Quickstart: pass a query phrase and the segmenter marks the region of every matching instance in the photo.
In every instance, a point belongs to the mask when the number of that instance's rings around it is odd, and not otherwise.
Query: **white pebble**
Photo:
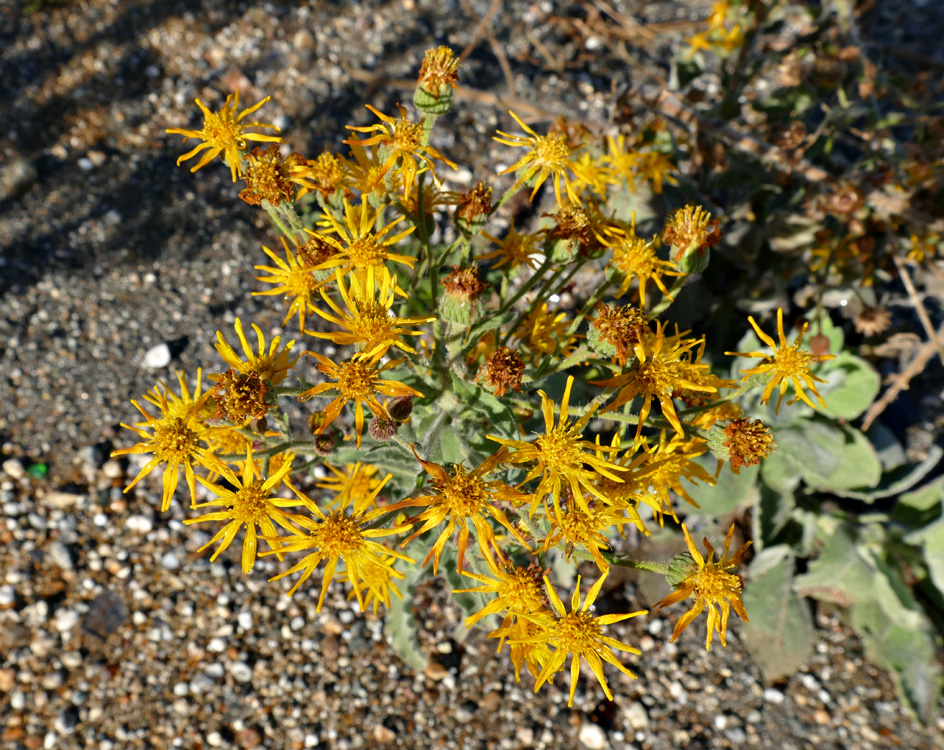
[[[582,745],[593,750],[604,750],[608,745],[605,733],[598,725],[586,723],[581,726],[579,733],[578,738]]]
[[[238,662],[234,662],[230,668],[230,671],[233,676],[238,682],[245,683],[250,682],[252,678],[252,670],[245,662],[239,661]]]
[[[3,471],[10,477],[15,480],[22,479],[25,475],[25,469],[21,461],[15,458],[10,458],[3,462],[2,467]]]
[[[207,646],[207,650],[211,652],[220,653],[224,652],[226,649],[226,643],[224,639],[216,637],[210,640]]]
[[[117,460],[111,459],[102,464],[102,471],[105,477],[113,479],[121,477],[123,474],[122,464]]]
[[[764,690],[763,696],[766,701],[778,705],[783,703],[785,699],[784,694],[778,690],[771,688]]]
[[[88,172],[94,168],[94,164],[92,160],[86,157],[83,157],[77,160],[78,167],[83,171]]]
[[[63,633],[71,631],[79,621],[79,615],[75,610],[69,609],[60,609],[56,611],[55,621],[55,625],[58,632]]]
[[[149,533],[153,528],[153,523],[150,518],[142,515],[131,515],[126,521],[126,527],[131,531],[136,533],[145,534]]]
[[[713,722],[714,726],[717,730],[722,731],[728,727],[728,721],[727,717],[722,714],[714,716]]]
[[[185,696],[189,693],[190,687],[188,682],[182,682],[176,684],[173,689],[173,694],[180,697]]]
[[[213,747],[218,747],[222,746],[223,742],[222,735],[218,732],[215,731],[208,734],[206,738],[208,744]]]
[[[160,369],[165,367],[170,364],[172,358],[170,349],[166,343],[161,343],[147,351],[144,357],[143,362],[144,366],[150,369]]]
[[[106,514],[100,512],[94,515],[93,520],[93,524],[97,527],[102,527],[106,526],[108,522],[108,518]]]
[[[251,629],[253,624],[253,614],[249,611],[242,611],[237,616],[237,622],[240,628],[247,631]]]
[[[170,551],[161,556],[161,565],[168,570],[175,570],[180,567],[180,563],[175,552]]]

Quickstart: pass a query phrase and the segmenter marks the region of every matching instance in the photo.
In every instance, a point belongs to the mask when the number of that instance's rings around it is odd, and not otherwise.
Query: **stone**
[[[167,343],[162,343],[146,351],[143,360],[144,367],[154,370],[163,368],[169,365],[172,359],[171,351]]]
[[[578,738],[581,744],[591,750],[603,750],[608,747],[606,735],[603,729],[595,724],[586,723],[581,726],[578,734]]]
[[[104,640],[118,629],[130,616],[129,608],[121,596],[111,590],[105,590],[90,602],[88,610],[82,619],[82,626],[84,630]]]

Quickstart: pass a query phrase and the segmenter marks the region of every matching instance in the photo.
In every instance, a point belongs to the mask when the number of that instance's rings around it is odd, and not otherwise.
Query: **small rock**
[[[480,705],[483,710],[488,713],[492,713],[500,708],[502,701],[500,693],[494,691],[490,691],[485,694],[480,702]]]
[[[92,160],[87,157],[83,157],[77,160],[77,164],[80,169],[85,172],[89,172],[93,170],[95,165]]]
[[[64,676],[60,670],[54,670],[43,675],[40,684],[42,685],[43,689],[53,691],[62,686],[64,682]]]
[[[784,695],[781,691],[771,688],[769,688],[764,690],[763,696],[765,701],[778,705],[783,703],[785,699]]]
[[[65,510],[78,504],[86,496],[84,495],[59,491],[51,491],[42,496],[41,501],[43,505],[56,509]]]
[[[146,368],[154,370],[163,368],[170,364],[172,357],[171,351],[169,347],[166,343],[161,343],[147,351],[143,359],[143,364]]]
[[[55,729],[62,734],[72,734],[75,730],[79,722],[79,714],[77,708],[70,706],[60,711],[55,722]]]
[[[315,37],[310,30],[302,28],[294,35],[292,46],[302,62],[309,62],[314,58],[317,48],[317,43]]]
[[[11,668],[7,669],[0,669],[0,692],[9,692],[15,684],[15,670]]]
[[[813,714],[813,719],[816,724],[821,725],[827,725],[830,723],[831,719],[829,712],[823,709],[817,709]]]
[[[53,541],[47,548],[50,558],[54,564],[64,571],[73,569],[73,563],[71,555],[66,545],[59,541]]]
[[[124,473],[122,465],[120,461],[111,458],[102,465],[102,473],[108,478],[114,479],[122,477]]]
[[[13,198],[20,196],[36,183],[38,179],[38,171],[31,161],[21,158],[15,158],[5,166],[0,174],[0,188],[4,197]]]
[[[242,683],[247,683],[251,681],[252,677],[252,669],[245,662],[237,661],[232,664],[230,668],[230,672],[236,681]]]
[[[153,523],[150,518],[142,515],[130,515],[126,521],[126,528],[133,532],[141,534],[148,534],[153,528]]]
[[[207,645],[207,650],[214,653],[223,653],[226,649],[226,643],[224,639],[219,637],[216,637],[211,639]]]
[[[732,744],[733,746],[738,747],[743,745],[747,738],[746,732],[740,727],[733,727],[726,731],[726,736]]]
[[[248,749],[256,747],[261,744],[263,738],[261,733],[256,727],[246,727],[237,734],[236,741],[239,747]]]
[[[179,560],[176,554],[172,551],[168,551],[161,556],[161,565],[168,570],[177,570],[180,566]]]
[[[55,625],[57,632],[64,633],[71,631],[79,621],[79,614],[75,610],[69,609],[60,609],[56,612],[55,621]]]
[[[62,662],[64,667],[71,670],[77,669],[82,663],[82,656],[80,652],[74,651],[68,651],[61,654],[60,659]]]
[[[206,737],[207,743],[212,747],[219,747],[223,745],[223,738],[219,732],[214,731],[209,733]]]
[[[373,730],[373,738],[377,743],[384,744],[388,744],[394,742],[396,738],[396,734],[390,729],[382,724],[377,724]]]
[[[447,668],[435,660],[428,661],[428,663],[423,673],[429,678],[435,681],[439,681],[444,679],[448,673]]]
[[[714,726],[717,730],[722,731],[726,729],[728,725],[728,719],[724,714],[719,714],[714,717],[713,722]]]
[[[2,467],[3,471],[12,479],[17,480],[22,479],[26,474],[25,468],[20,460],[15,458],[10,458],[3,462]]]
[[[534,730],[529,727],[519,727],[516,732],[516,738],[521,745],[525,747],[531,747],[534,742]]]
[[[250,630],[253,625],[253,614],[249,611],[242,611],[237,616],[237,622],[239,627],[244,630]]]
[[[97,596],[89,605],[89,609],[82,619],[82,627],[87,631],[104,639],[113,633],[129,618],[130,612],[124,600],[117,594],[108,589]]]
[[[649,724],[649,719],[648,714],[644,706],[638,702],[634,702],[623,708],[623,716],[632,729],[639,731],[648,729]]]
[[[593,750],[603,750],[608,747],[606,735],[602,728],[594,724],[586,723],[581,726],[579,731],[578,738],[582,745]]]

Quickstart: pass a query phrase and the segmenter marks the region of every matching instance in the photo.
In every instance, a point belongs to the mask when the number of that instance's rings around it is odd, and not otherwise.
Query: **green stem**
[[[609,564],[633,569],[653,572],[664,576],[668,575],[669,563],[661,562],[636,560],[626,557],[616,556],[602,552],[604,558]]]
[[[663,312],[674,302],[676,295],[684,286],[688,280],[688,275],[677,277],[674,283],[668,294],[664,295],[657,305],[648,312],[648,317],[650,320],[655,318]]]
[[[568,338],[577,331],[581,322],[598,303],[602,298],[604,294],[613,282],[608,277],[581,309],[568,329],[565,338]]]

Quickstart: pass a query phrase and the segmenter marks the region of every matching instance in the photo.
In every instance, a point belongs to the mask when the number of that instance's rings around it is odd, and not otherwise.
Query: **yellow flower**
[[[167,511],[177,486],[179,477],[178,470],[183,466],[187,484],[190,490],[192,504],[195,504],[196,480],[193,464],[221,473],[229,470],[208,448],[201,445],[214,431],[201,420],[201,411],[211,393],[207,392],[188,407],[181,408],[189,394],[184,390],[184,398],[173,404],[168,400],[165,385],[165,392],[158,391],[156,387],[149,393],[149,400],[156,398],[161,416],[152,415],[135,400],[130,401],[143,416],[145,421],[132,426],[122,423],[123,427],[136,433],[143,441],[131,447],[113,451],[111,456],[153,454],[153,457],[124,489],[125,494],[160,464],[165,464],[163,475],[163,492],[161,512]]]
[[[612,170],[606,166],[604,159],[592,156],[585,152],[571,162],[570,168],[576,178],[571,182],[576,193],[582,194],[585,188],[589,188],[591,192],[605,200],[607,195],[608,185],[614,183],[614,175]]]
[[[690,364],[682,360],[682,355],[697,344],[700,340],[690,340],[684,343],[678,334],[667,339],[664,335],[664,324],[657,321],[657,331],[647,336],[645,344],[646,359],[637,358],[629,371],[607,380],[591,381],[591,384],[603,387],[619,387],[620,391],[614,400],[604,408],[602,413],[610,412],[641,395],[644,400],[638,414],[636,441],[640,439],[642,428],[650,413],[652,399],[656,397],[662,408],[662,413],[678,434],[683,434],[683,429],[676,413],[672,397],[675,392],[683,388],[696,391],[713,392],[717,390],[714,386],[702,385],[686,377],[685,366]]]
[[[569,418],[569,401],[574,378],[569,375],[561,403],[559,420],[555,426],[553,401],[542,391],[538,391],[542,401],[542,408],[545,424],[545,435],[537,435],[536,441],[528,442],[501,438],[489,435],[489,439],[514,449],[503,461],[515,464],[536,462],[519,487],[540,476],[539,485],[532,496],[531,515],[548,492],[552,494],[555,508],[559,510],[560,495],[567,487],[580,504],[585,505],[584,490],[605,501],[594,484],[598,473],[618,482],[622,479],[611,471],[620,467],[593,453],[595,444],[582,438],[582,432],[596,411],[596,405],[572,424]]]
[[[560,350],[561,357],[566,358],[573,349],[573,338],[568,338],[569,321],[565,312],[550,311],[547,303],[543,302],[532,310],[513,333],[511,338],[525,344],[532,354],[532,360],[535,365],[539,364],[545,355],[552,355]]]
[[[539,245],[540,239],[540,233],[523,233],[515,231],[513,219],[510,228],[504,239],[500,239],[488,233],[483,231],[482,235],[494,244],[498,245],[498,249],[483,255],[474,257],[474,261],[482,261],[498,259],[491,267],[497,269],[507,264],[510,270],[525,265],[532,269],[536,270],[544,259],[543,253]]]
[[[520,673],[522,665],[526,665],[533,677],[538,678],[553,653],[551,649],[546,642],[529,640],[544,633],[542,628],[530,621],[521,617],[510,617],[505,618],[501,627],[489,633],[488,637],[500,639],[497,651],[501,650],[506,641],[510,643],[510,655],[515,671],[516,682],[520,682]],[[553,674],[547,678],[547,682],[553,682]]]
[[[251,447],[247,449],[241,480],[228,470],[220,473],[234,489],[218,486],[199,476],[198,481],[216,495],[217,499],[193,506],[197,508],[220,507],[224,509],[208,513],[198,518],[184,520],[187,525],[209,521],[224,521],[228,522],[197,552],[202,551],[218,542],[219,546],[210,558],[211,563],[232,543],[241,527],[245,526],[241,560],[243,574],[251,572],[256,558],[258,540],[261,535],[273,550],[279,550],[280,545],[273,521],[292,533],[298,533],[291,521],[299,517],[283,512],[282,508],[296,506],[300,503],[294,499],[282,499],[270,496],[270,492],[279,485],[291,469],[291,461],[286,461],[264,481],[257,481],[255,477],[256,464]]]
[[[601,572],[608,572],[609,566],[602,556],[601,551],[609,549],[610,545],[606,534],[611,529],[622,533],[622,526],[632,523],[644,529],[644,525],[635,509],[626,503],[614,505],[612,496],[607,503],[590,501],[585,509],[578,504],[571,502],[556,508],[554,513],[548,515],[550,529],[544,543],[543,551],[546,553],[561,542],[564,546],[564,552],[567,557],[577,548],[581,548],[592,557]]]
[[[516,642],[523,643],[545,643],[554,648],[554,652],[542,669],[535,686],[535,692],[557,672],[563,669],[567,656],[571,656],[570,670],[571,674],[570,693],[568,707],[572,707],[580,671],[580,659],[584,659],[598,680],[608,699],[614,700],[603,671],[603,660],[635,679],[634,674],[622,664],[612,650],[616,649],[638,655],[640,651],[623,642],[603,635],[600,627],[648,613],[644,610],[625,614],[611,614],[593,618],[594,602],[598,596],[606,578],[605,572],[589,591],[587,596],[581,605],[579,575],[571,601],[571,612],[567,611],[547,577],[543,579],[556,616],[545,614],[521,616],[538,625],[539,633]]]
[[[824,383],[829,382],[812,375],[811,368],[817,362],[833,359],[835,355],[815,355],[808,351],[800,349],[800,342],[810,323],[805,321],[793,344],[787,344],[783,324],[783,311],[780,307],[777,318],[777,328],[779,344],[762,331],[750,315],[748,319],[760,339],[774,350],[772,354],[758,351],[744,353],[726,352],[729,356],[752,357],[759,357],[763,360],[754,368],[739,371],[744,375],[742,382],[756,375],[764,375],[769,378],[760,403],[767,405],[774,389],[779,385],[779,394],[776,410],[777,414],[789,384],[793,385],[796,397],[787,404],[791,405],[801,400],[815,410],[817,407],[802,388],[805,384],[825,408],[825,403],[816,388],[815,382]]]
[[[241,152],[247,149],[247,141],[282,143],[282,139],[277,136],[244,132],[244,128],[265,128],[280,132],[276,126],[257,122],[242,122],[243,119],[257,110],[272,98],[268,97],[236,115],[240,95],[236,90],[233,95],[227,97],[223,106],[219,112],[211,112],[197,98],[195,102],[202,111],[205,119],[204,125],[201,130],[174,128],[166,129],[165,133],[182,135],[186,138],[196,138],[204,141],[194,149],[178,158],[178,165],[204,151],[196,166],[191,167],[191,172],[195,172],[222,152],[231,169],[233,183],[242,172],[241,160]]]
[[[348,193],[348,170],[353,166],[350,162],[338,155],[326,151],[313,160],[307,162],[306,178],[314,183],[315,187],[324,199],[328,198],[339,190]]]
[[[613,235],[609,237],[600,237],[602,243],[613,250],[613,254],[607,266],[622,278],[617,296],[621,297],[628,291],[634,278],[638,280],[641,307],[646,308],[646,288],[649,281],[653,281],[663,295],[672,298],[662,280],[662,276],[680,276],[673,263],[658,258],[655,249],[655,238],[647,242],[635,235],[635,216],[633,221],[628,233],[624,229],[618,233],[611,228]]]
[[[403,318],[391,314],[397,283],[395,276],[384,274],[379,284],[375,284],[374,270],[371,266],[363,285],[356,276],[351,276],[350,289],[345,288],[344,278],[338,268],[335,272],[338,291],[348,310],[342,310],[323,288],[319,291],[323,299],[335,313],[334,315],[315,307],[313,311],[324,319],[341,327],[346,330],[335,332],[304,331],[310,336],[330,340],[339,346],[354,345],[360,350],[354,357],[377,360],[383,357],[392,346],[404,352],[417,353],[414,349],[403,342],[400,336],[421,336],[424,332],[420,330],[412,330],[408,327],[435,321],[435,316]]]
[[[495,469],[496,465],[505,460],[507,451],[503,449],[489,457],[479,466],[469,472],[459,463],[449,472],[440,465],[421,459],[413,448],[413,452],[423,468],[433,479],[432,485],[434,493],[408,498],[386,509],[392,511],[410,507],[423,507],[423,511],[407,521],[412,524],[423,522],[422,526],[403,542],[404,546],[420,535],[438,526],[448,519],[446,526],[423,562],[424,567],[432,558],[434,574],[438,571],[439,560],[445,545],[455,531],[459,530],[457,570],[462,571],[470,531],[469,524],[474,528],[480,544],[488,543],[497,549],[499,544],[487,518],[495,520],[517,539],[521,545],[530,550],[525,540],[509,522],[503,511],[496,504],[500,502],[519,502],[527,497],[500,481],[484,481],[483,477]]]
[[[265,347],[265,338],[258,326],[253,323],[252,327],[256,334],[259,354],[254,353],[248,342],[240,319],[237,318],[234,326],[246,360],[241,360],[239,356],[226,340],[221,332],[217,332],[218,341],[215,347],[223,360],[232,369],[243,375],[253,373],[273,385],[277,385],[284,380],[288,371],[298,362],[298,356],[290,360],[290,352],[295,342],[291,341],[280,350],[279,345],[282,337],[275,336],[270,343],[267,354]],[[210,380],[219,379],[219,376],[210,376]]]
[[[307,312],[311,307],[311,297],[318,285],[311,267],[304,263],[302,259],[290,250],[284,236],[282,242],[286,256],[284,261],[267,247],[263,246],[264,253],[275,263],[275,267],[269,266],[253,266],[257,270],[267,272],[268,276],[255,276],[258,281],[275,285],[273,288],[251,293],[255,296],[283,295],[283,300],[291,299],[286,316],[282,323],[284,327],[297,313],[299,320],[299,329],[303,332]],[[295,239],[296,250],[299,249]]]
[[[239,193],[239,198],[251,205],[260,205],[264,200],[275,206],[301,197],[318,187],[306,178],[309,170],[307,160],[299,154],[293,153],[286,157],[282,157],[278,146],[273,145],[264,150],[260,147],[255,147],[246,157],[247,162],[243,175],[247,187]]]
[[[722,236],[719,219],[713,219],[711,214],[700,206],[694,205],[687,205],[675,211],[667,221],[662,236],[662,241],[676,250],[674,259],[677,263],[683,256],[696,252],[700,256],[709,248],[715,246],[720,240]]]
[[[454,169],[456,165],[447,159],[436,149],[428,144],[424,131],[423,121],[414,124],[407,117],[407,109],[398,104],[399,119],[383,114],[369,104],[365,106],[383,122],[364,127],[346,126],[352,131],[377,134],[365,139],[353,139],[344,143],[361,147],[375,144],[381,146],[381,158],[385,158],[382,169],[384,175],[399,163],[397,170],[402,180],[405,199],[409,199],[416,175],[420,172],[428,170],[437,187],[441,185],[434,169],[434,160],[438,160]]]
[[[530,198],[533,199],[538,190],[548,178],[552,178],[556,199],[559,205],[563,206],[561,187],[562,181],[571,204],[579,204],[580,200],[569,176],[570,158],[573,149],[565,133],[549,133],[545,136],[540,136],[520,119],[515,113],[510,111],[509,114],[528,135],[516,135],[498,131],[500,137],[494,137],[495,141],[513,147],[524,147],[530,149],[520,160],[500,173],[502,175],[514,172],[518,173],[518,179],[512,189],[526,183],[530,185],[533,178],[533,188]]]
[[[302,575],[287,593],[289,597],[312,575],[322,562],[326,562],[317,609],[321,611],[328,588],[340,563],[344,563],[344,568],[363,612],[366,607],[363,590],[364,586],[382,601],[389,601],[389,578],[405,578],[392,567],[394,558],[413,563],[412,559],[373,540],[400,533],[409,529],[409,524],[396,524],[387,528],[371,528],[371,524],[387,513],[386,508],[370,509],[381,489],[392,476],[388,474],[370,494],[354,497],[349,490],[342,496],[340,507],[326,516],[312,500],[292,486],[293,491],[311,513],[311,518],[299,517],[293,520],[307,531],[282,538],[283,545],[278,551],[282,553],[313,550],[298,563],[269,581],[275,581],[300,571]],[[378,567],[387,572],[386,576],[378,574]],[[268,550],[262,556],[276,553]]]
[[[460,569],[461,574],[474,579],[483,585],[472,588],[456,590],[452,593],[480,593],[495,596],[482,609],[466,618],[465,623],[468,628],[490,615],[506,613],[510,615],[530,614],[545,610],[548,602],[542,586],[543,569],[533,562],[526,567],[512,565],[500,552],[497,562],[491,548],[480,537],[478,546],[492,577]]]
[[[181,392],[180,396],[173,392],[163,381],[159,381],[159,385],[152,388],[142,397],[160,410],[165,399],[167,404],[166,417],[180,417],[195,416],[204,420],[213,418],[214,409],[209,403],[202,390],[202,368],[198,368],[196,382],[192,394],[190,393],[187,372],[180,370],[175,372]],[[158,388],[163,388],[163,394]]]
[[[393,397],[410,395],[423,398],[423,394],[401,383],[380,378],[381,373],[400,364],[405,360],[393,360],[379,367],[377,361],[360,358],[354,358],[336,363],[316,352],[305,352],[318,361],[317,370],[333,379],[337,382],[318,384],[298,397],[300,401],[306,401],[316,395],[335,390],[339,393],[322,412],[324,416],[318,432],[322,431],[336,419],[344,405],[352,400],[355,405],[356,446],[360,447],[364,420],[363,407],[365,403],[375,415],[390,422],[389,416],[376,398],[377,393]]]
[[[644,480],[645,495],[641,500],[653,509],[653,515],[661,526],[663,513],[677,520],[670,492],[680,497],[695,508],[700,507],[681,482],[682,477],[693,483],[702,481],[709,485],[716,485],[716,479],[703,467],[693,460],[708,451],[707,443],[698,437],[686,439],[676,434],[668,440],[665,429],[660,434],[659,444],[652,449],[643,438],[643,445],[647,458],[649,471]]]
[[[675,591],[652,607],[653,613],[690,597],[696,601],[693,607],[677,623],[671,638],[673,643],[685,628],[707,607],[708,611],[706,651],[710,650],[714,630],[719,633],[722,646],[726,646],[726,630],[731,607],[745,622],[749,621],[741,596],[743,585],[742,579],[735,571],[751,542],[746,542],[732,557],[728,556],[734,529],[733,523],[726,537],[723,553],[718,561],[714,561],[714,549],[707,539],[703,539],[708,559],[701,554],[692,541],[686,525],[681,524],[690,555],[679,555],[670,566],[670,575],[674,574],[673,567],[677,567],[680,580],[674,585]]]
[[[355,273],[362,282],[366,282],[368,268],[373,268],[375,280],[380,281],[388,271],[385,264],[390,261],[402,263],[413,269],[416,258],[390,252],[390,248],[415,230],[415,225],[397,234],[387,238],[387,233],[398,223],[404,219],[402,215],[375,232],[374,228],[379,215],[372,209],[368,201],[362,196],[359,208],[354,208],[345,198],[344,203],[344,219],[343,224],[328,211],[324,212],[324,220],[318,223],[341,237],[337,252],[321,264],[313,267],[318,270],[339,268],[342,274]]]
[[[402,599],[402,595],[392,583],[392,578],[402,579],[406,578],[393,567],[396,559],[391,553],[383,556],[379,562],[371,561],[364,565],[361,573],[366,590],[363,594],[363,601],[362,612],[371,607],[374,614],[378,613],[379,605],[389,608],[391,600],[391,591],[397,598]],[[353,589],[348,595],[349,599],[357,595],[357,591]]]
[[[336,504],[347,493],[353,496],[370,495],[382,483],[378,475],[380,470],[375,466],[358,462],[354,464],[347,464],[340,469],[336,468],[325,462],[324,467],[334,474],[316,483],[317,487],[328,490],[336,494],[328,503],[329,506]]]
[[[650,182],[653,192],[658,195],[662,193],[664,181],[674,185],[678,184],[677,179],[669,173],[677,171],[675,166],[665,154],[657,151],[646,151],[636,153],[636,166],[639,174]]]

